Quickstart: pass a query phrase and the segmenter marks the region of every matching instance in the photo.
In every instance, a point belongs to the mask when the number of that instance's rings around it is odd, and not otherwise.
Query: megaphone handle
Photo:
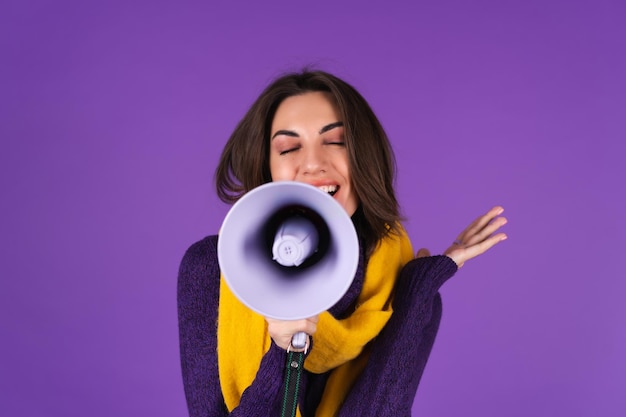
[[[297,332],[299,333],[295,333],[292,337],[291,343],[291,347],[295,348],[296,349],[304,349],[307,347],[308,335],[304,332]]]

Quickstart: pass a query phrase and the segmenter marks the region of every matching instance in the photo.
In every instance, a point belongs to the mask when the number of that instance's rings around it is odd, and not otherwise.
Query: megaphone
[[[315,187],[301,182],[281,181],[264,184],[250,191],[235,203],[223,221],[218,242],[218,260],[222,274],[231,291],[241,302],[252,310],[266,317],[282,320],[298,320],[314,316],[328,309],[341,299],[352,283],[358,265],[359,247],[356,231],[349,216],[341,205],[329,195]]]

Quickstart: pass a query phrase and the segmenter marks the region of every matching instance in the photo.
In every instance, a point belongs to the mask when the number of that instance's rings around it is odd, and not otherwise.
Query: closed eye
[[[299,145],[298,147],[290,148],[279,152],[279,155],[285,155],[292,152],[296,151],[300,149]]]

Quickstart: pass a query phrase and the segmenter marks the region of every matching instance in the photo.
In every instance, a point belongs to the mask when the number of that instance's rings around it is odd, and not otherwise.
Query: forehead
[[[282,101],[277,109],[272,122],[272,130],[291,127],[300,124],[310,124],[314,127],[319,127],[331,123],[341,121],[339,113],[332,97],[329,93],[323,92],[309,92],[304,94],[289,97]]]

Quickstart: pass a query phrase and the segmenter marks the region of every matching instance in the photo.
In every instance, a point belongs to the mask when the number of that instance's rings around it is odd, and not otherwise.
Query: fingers
[[[500,233],[489,237],[476,244],[469,246],[465,248],[465,252],[464,261],[471,259],[484,253],[500,242],[507,239],[507,235],[503,233]]]
[[[446,250],[445,255],[449,256],[457,264],[459,268],[468,260],[480,255],[508,237],[505,233],[495,233],[508,222],[505,217],[497,217],[505,211],[502,207],[496,206],[475,220],[460,234],[451,247]]]
[[[317,323],[320,317],[316,316],[311,318],[299,320],[291,320],[287,321],[271,319],[266,319],[268,323],[268,328],[271,327],[277,335],[291,336],[298,332],[304,332],[312,336],[316,331]]]
[[[464,241],[466,238],[475,234],[482,229],[497,216],[501,214],[505,210],[500,206],[496,206],[491,209],[485,214],[477,218],[465,229],[461,233],[457,238],[458,241]]]
[[[454,245],[447,249],[444,254],[452,259],[456,263],[458,268],[461,268],[465,262],[478,256],[484,253],[501,241],[506,240],[507,236],[503,233],[501,233],[490,237],[482,242],[468,247],[459,247]]]
[[[465,246],[469,246],[481,242],[507,223],[507,219],[504,217],[497,217],[505,210],[500,206],[495,206],[486,213],[473,221],[457,238],[455,243]]]
[[[484,241],[496,232],[499,228],[503,226],[507,223],[507,219],[504,217],[497,217],[490,222],[485,226],[467,239],[466,245],[470,246]]]
[[[288,348],[291,343],[292,336],[296,333],[301,332],[307,333],[309,335],[313,335],[316,331],[319,316],[315,316],[307,319],[289,321],[266,318],[265,319],[268,324],[268,332],[270,336],[278,346],[285,350]]]
[[[431,255],[429,250],[425,248],[420,248],[416,254],[416,258],[420,258],[432,256]]]

